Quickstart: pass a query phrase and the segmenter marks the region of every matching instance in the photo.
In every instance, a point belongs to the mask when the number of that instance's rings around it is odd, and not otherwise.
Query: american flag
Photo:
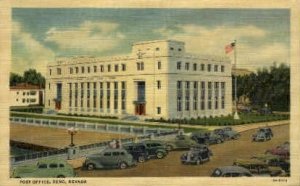
[[[233,49],[234,51],[235,43],[236,42],[233,42],[225,46],[225,53],[227,54],[231,52]]]

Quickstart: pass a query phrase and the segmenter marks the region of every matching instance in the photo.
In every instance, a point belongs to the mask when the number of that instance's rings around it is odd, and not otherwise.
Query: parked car
[[[198,144],[207,144],[205,145],[216,144],[222,143],[224,142],[224,138],[217,134],[211,132],[209,133],[193,133],[191,137],[191,139],[195,140]]]
[[[266,174],[274,176],[282,174],[284,172],[280,167],[276,167],[270,166],[266,163],[262,161],[255,159],[236,159],[233,164],[234,166],[238,166],[243,167],[247,169],[253,174]]]
[[[252,108],[251,107],[243,106],[244,107],[239,107],[238,110],[238,112],[243,113],[251,113],[252,112]]]
[[[123,145],[124,147],[128,152],[132,154],[135,159],[138,159],[139,162],[143,162],[143,158],[144,156],[145,160],[152,158],[162,159],[163,158],[166,156],[167,156],[168,152],[164,143],[164,142],[157,140],[145,140],[143,141],[138,143],[134,143],[127,145]],[[133,148],[130,150],[131,147],[135,147]]]
[[[225,128],[215,129],[213,132],[213,133],[221,136],[225,139],[223,140],[234,139],[238,139],[240,136],[241,135],[230,127],[226,127]]]
[[[88,170],[110,168],[117,168],[124,169],[128,167],[134,166],[136,165],[136,161],[134,160],[132,155],[128,153],[125,149],[120,149],[109,148],[105,149],[99,153],[87,156],[85,162],[84,162],[82,167]]]
[[[289,142],[285,142],[284,144],[280,145],[275,148],[267,150],[266,153],[266,154],[270,154],[277,155],[283,158],[288,159],[290,156],[290,146]]]
[[[257,131],[262,132],[263,132],[272,137],[273,137],[273,133],[271,128],[267,127],[262,127],[264,128],[261,128]]]
[[[210,156],[212,156],[212,153],[210,149],[205,145],[198,145],[194,147],[193,147],[187,152],[183,154],[182,155],[180,159],[181,159],[182,164],[194,164],[198,165],[204,163],[202,162],[208,161],[210,160]]]
[[[237,166],[225,166],[223,167],[219,167],[215,169],[214,170],[211,175],[211,177],[252,177],[252,175],[250,171],[245,168]]]
[[[257,131],[257,133],[252,135],[252,141],[258,141],[256,142],[261,141],[266,141],[271,140],[271,138],[270,134],[267,133],[262,131]]]
[[[262,161],[266,163],[270,166],[280,167],[287,173],[291,172],[290,171],[290,162],[287,160],[286,160],[279,156],[270,154],[259,154],[261,155],[256,155],[251,157],[251,159],[256,159]]]
[[[190,136],[184,135],[178,135],[173,139],[165,141],[167,150],[169,151],[177,149],[188,149],[192,147],[192,146],[196,146],[198,143],[196,141],[192,140]]]
[[[59,159],[45,159],[43,160],[39,160],[37,163],[33,164],[24,165],[18,166],[17,167],[13,169],[12,176],[14,178],[27,178],[40,177],[44,178],[49,177],[58,178],[71,177],[75,177],[76,175],[74,170],[71,165],[68,164],[65,160]]]

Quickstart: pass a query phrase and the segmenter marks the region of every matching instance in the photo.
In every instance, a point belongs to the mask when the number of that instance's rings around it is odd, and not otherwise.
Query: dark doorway
[[[144,81],[140,81],[138,82],[137,83],[137,100],[133,103],[135,103],[135,114],[138,115],[144,115],[146,114],[146,110],[145,103],[146,105],[145,96],[145,83]]]
[[[57,92],[55,102],[55,108],[56,110],[60,110],[61,108],[62,94],[62,85],[61,83],[57,83],[57,88],[56,86],[57,90],[56,88]]]

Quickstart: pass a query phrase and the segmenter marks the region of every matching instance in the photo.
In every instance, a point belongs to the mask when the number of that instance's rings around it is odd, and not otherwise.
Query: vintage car
[[[262,161],[266,163],[270,166],[280,167],[287,173],[291,172],[290,171],[290,162],[287,160],[286,160],[279,156],[270,154],[258,154],[260,155],[255,155],[250,158],[252,159],[256,159]]]
[[[206,132],[208,133],[192,133],[191,138],[191,139],[195,140],[198,144],[207,144],[205,145],[216,144],[222,143],[224,142],[224,138],[217,134],[210,132]]]
[[[196,146],[198,143],[196,141],[192,140],[190,136],[184,135],[177,135],[175,138],[167,140],[166,142],[165,140],[166,147],[168,151],[179,149],[188,149],[192,147],[192,146]]]
[[[143,162],[143,161],[151,158],[155,158],[159,159],[163,158],[167,156],[168,152],[165,145],[162,141],[154,140],[144,140],[144,141],[137,143],[132,143],[123,145],[124,148],[131,154],[132,154],[135,159],[137,159],[138,162]]]
[[[283,158],[288,159],[290,156],[290,146],[289,142],[287,142],[283,143],[283,144],[276,147],[277,148],[270,149],[266,151],[266,154],[270,154],[277,155]]]
[[[189,151],[183,154],[182,155],[180,159],[182,164],[194,164],[198,165],[204,163],[202,162],[208,161],[210,160],[210,156],[212,156],[212,153],[210,149],[205,145],[199,145],[192,147]]]
[[[273,137],[273,133],[271,128],[267,127],[262,127],[264,128],[261,128],[257,131],[262,132],[263,132],[272,137]]]
[[[66,161],[66,160],[55,158],[57,159],[48,159],[40,160],[36,163],[34,164],[23,165],[15,167],[12,172],[12,177],[17,178],[29,178],[40,177],[44,178],[49,177],[58,178],[71,177],[75,177],[76,175],[74,170],[71,165],[69,165]]]
[[[230,127],[226,127],[224,128],[215,129],[213,132],[215,134],[222,136],[224,140],[234,139],[238,139],[240,136],[241,135]]]
[[[266,174],[268,175],[275,176],[281,175],[285,172],[280,167],[276,167],[270,166],[266,163],[262,161],[255,159],[236,159],[233,164],[234,166],[238,166],[243,167],[247,169],[253,174],[255,174],[259,175]]]
[[[117,168],[124,169],[128,167],[131,167],[136,165],[136,161],[134,160],[132,155],[130,154],[124,149],[106,148],[108,149],[105,149],[99,153],[87,156],[84,163],[83,164],[82,168],[85,169],[89,170],[98,169],[106,169]]]
[[[226,166],[222,167],[215,168],[211,175],[211,177],[250,177],[252,176],[251,172],[247,169],[242,167],[236,166]]]
[[[266,141],[271,140],[271,138],[270,134],[267,133],[262,131],[257,131],[257,133],[252,135],[252,141],[256,141],[257,142],[262,141]]]

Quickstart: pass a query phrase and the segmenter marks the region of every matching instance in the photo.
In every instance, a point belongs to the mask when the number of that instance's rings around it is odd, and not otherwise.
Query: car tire
[[[172,145],[167,145],[166,148],[167,151],[172,151],[173,149]]]
[[[201,164],[201,160],[199,159],[197,159],[196,164],[196,165],[200,165]]]
[[[122,162],[119,164],[119,168],[122,169],[126,169],[127,168],[127,164],[124,162]]]
[[[156,155],[156,156],[158,159],[162,159],[164,156],[165,155],[161,152],[157,152]]]
[[[216,141],[217,144],[220,144],[221,142],[220,138],[219,140],[218,138]]]
[[[138,158],[138,162],[141,163],[145,162],[145,157],[143,156],[139,156]]]
[[[65,176],[63,175],[58,175],[57,178],[65,178]]]
[[[90,164],[87,164],[86,168],[88,168],[86,169],[90,171],[95,169],[95,165],[93,163],[88,163]]]

